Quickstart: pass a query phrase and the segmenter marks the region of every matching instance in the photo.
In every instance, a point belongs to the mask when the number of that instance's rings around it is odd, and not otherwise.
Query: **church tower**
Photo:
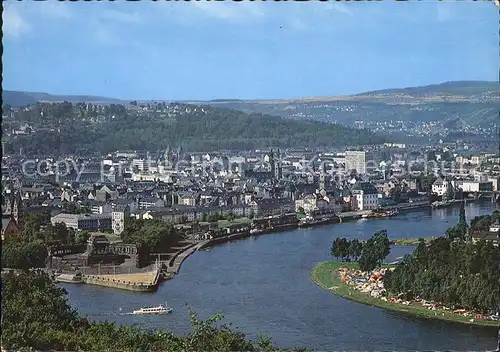
[[[11,207],[11,217],[14,218],[19,226],[22,219],[22,212],[23,214],[22,204],[21,193],[17,192],[14,197]]]
[[[177,151],[177,161],[181,160],[182,156],[183,156],[183,152],[182,147],[183,146],[179,145]]]
[[[271,148],[269,155],[269,159],[270,171],[273,177],[274,177],[275,163],[274,157],[274,153],[272,149]]]
[[[282,179],[282,164],[281,160],[280,149],[278,148],[276,156],[278,160],[274,160],[274,156],[273,155],[273,159],[272,168],[273,178],[278,180]]]
[[[163,158],[163,165],[167,167],[170,167],[172,163],[172,158],[170,145],[168,145],[164,153]]]

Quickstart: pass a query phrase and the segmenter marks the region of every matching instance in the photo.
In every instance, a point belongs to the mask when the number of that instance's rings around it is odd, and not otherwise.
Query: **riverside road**
[[[187,305],[204,319],[218,312],[225,315],[225,322],[253,337],[262,334],[269,335],[279,347],[297,346],[320,350],[495,350],[497,342],[497,331],[482,328],[404,316],[346,300],[319,288],[310,279],[310,272],[316,263],[330,259],[329,250],[334,237],[368,239],[376,230],[387,229],[390,239],[427,237],[443,234],[447,228],[458,222],[459,206],[451,208],[416,210],[392,218],[366,219],[312,228],[298,229],[230,242],[216,246],[210,251],[198,251],[185,260],[176,278],[162,284],[155,294],[145,294],[115,290],[87,285],[63,285],[68,290],[70,304],[91,319],[115,321],[120,324],[138,324],[147,328],[167,329],[177,333],[184,333],[190,330]],[[173,314],[162,316],[123,316],[118,313],[120,308],[126,311],[148,305],[165,303],[174,308]],[[469,221],[475,216],[489,214],[498,207],[494,202],[468,203],[465,211]],[[394,247],[387,261],[392,261],[410,251],[412,247]]]

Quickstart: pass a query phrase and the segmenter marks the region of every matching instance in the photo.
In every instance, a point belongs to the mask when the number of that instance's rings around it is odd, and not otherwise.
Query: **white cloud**
[[[30,31],[36,27],[41,27],[44,25],[39,20],[40,18],[45,19],[59,20],[72,18],[72,13],[69,7],[69,4],[64,2],[36,2],[34,1],[28,4],[26,3],[7,3],[4,5],[3,20],[2,28],[5,35],[9,37],[18,37]]]
[[[333,8],[339,12],[346,14],[352,17],[353,15],[352,11],[350,10],[348,6],[339,2],[335,2],[335,3],[333,6]]]
[[[4,5],[4,9],[2,18],[3,22],[2,29],[4,34],[9,37],[18,37],[23,34],[29,32],[31,28],[29,24],[23,19],[17,9],[11,5]]]
[[[92,30],[92,39],[96,42],[100,44],[103,44],[107,46],[109,45],[113,46],[115,45],[119,45],[121,42],[120,38],[109,28],[102,25],[97,25],[94,28],[93,32]]]
[[[99,12],[99,17],[108,20],[126,23],[129,24],[137,23],[141,23],[144,19],[136,12],[131,13],[113,10],[106,10],[100,13]]]
[[[71,3],[65,2],[51,2],[46,1],[37,3],[38,8],[35,14],[41,15],[48,18],[57,19],[68,19],[72,18],[72,12],[69,6],[72,6]]]
[[[245,21],[264,16],[264,13],[258,3],[240,2],[241,3],[233,2],[217,2],[199,1],[189,2],[195,8],[203,13],[203,15],[217,19],[235,22]]]

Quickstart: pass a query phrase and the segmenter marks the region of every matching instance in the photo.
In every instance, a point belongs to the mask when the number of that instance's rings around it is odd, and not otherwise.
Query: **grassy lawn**
[[[356,290],[352,287],[341,282],[340,278],[338,274],[338,269],[342,267],[358,268],[358,263],[344,263],[332,261],[318,263],[313,269],[311,273],[311,277],[312,281],[322,288],[332,293],[357,302],[405,314],[432,319],[438,319],[482,326],[490,326],[497,327],[499,322],[481,319],[475,319],[471,323],[468,316],[467,318],[449,311],[441,311],[436,312],[423,307],[416,303],[407,306],[400,304],[387,302]]]
[[[230,225],[245,224],[249,224],[251,221],[252,220],[246,217],[242,217],[240,218],[235,218],[235,219],[231,221],[225,220],[219,220],[218,223],[218,227],[221,228],[226,228],[232,226]]]

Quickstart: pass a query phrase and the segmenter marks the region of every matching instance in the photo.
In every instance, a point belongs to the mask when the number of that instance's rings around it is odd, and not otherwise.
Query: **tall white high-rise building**
[[[130,219],[130,208],[128,205],[122,206],[124,205],[119,205],[113,210],[112,215],[112,227],[114,234],[120,235],[125,229],[128,224],[128,222]]]
[[[345,151],[345,166],[346,172],[350,173],[354,170],[359,174],[367,174],[373,172],[375,169],[376,165],[375,165],[373,153],[369,152],[361,151]]]

